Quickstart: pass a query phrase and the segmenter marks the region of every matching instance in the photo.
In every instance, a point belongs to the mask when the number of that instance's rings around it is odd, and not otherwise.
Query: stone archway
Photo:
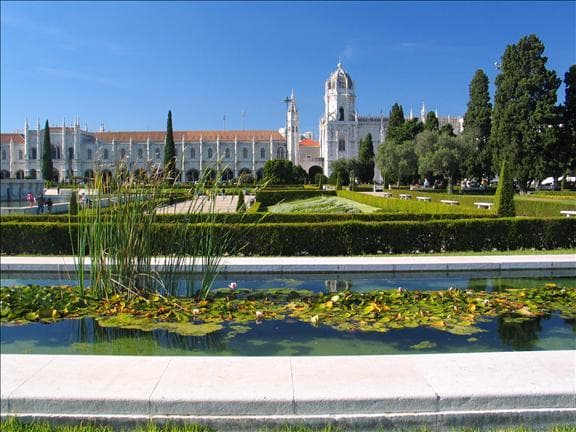
[[[308,174],[310,181],[314,181],[315,176],[319,173],[322,174],[323,174],[323,168],[317,165],[314,165],[310,167],[308,171]]]

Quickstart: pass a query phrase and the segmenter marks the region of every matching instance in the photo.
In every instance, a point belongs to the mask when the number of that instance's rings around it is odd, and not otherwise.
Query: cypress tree
[[[69,214],[72,215],[76,215],[78,214],[78,210],[77,191],[73,190],[70,198],[69,205]]]
[[[52,148],[50,140],[50,132],[49,127],[48,120],[46,120],[44,132],[44,137],[42,151],[42,161],[41,168],[42,178],[45,180],[50,181],[54,180],[54,169],[52,157]]]
[[[236,212],[244,212],[246,209],[244,193],[241,189],[238,193],[238,195],[237,199],[238,199],[236,208]]]
[[[391,140],[397,142],[397,143],[401,141],[400,135],[401,135],[405,120],[402,106],[395,102],[390,111],[388,124],[386,134],[385,141],[389,141]]]
[[[169,109],[167,123],[167,128],[165,140],[164,155],[164,171],[167,176],[171,179],[175,179],[176,175],[176,153],[172,125],[172,115]]]
[[[576,65],[571,65],[568,71],[564,74],[565,92],[565,101],[562,110],[562,119],[561,138],[568,153],[566,163],[567,170],[576,170]]]
[[[507,161],[503,160],[501,167],[498,186],[494,198],[494,211],[499,215],[505,217],[511,217],[515,216],[514,193],[514,186],[512,177],[508,171],[507,165]]]
[[[427,115],[425,124],[424,126],[425,130],[431,130],[429,131],[439,130],[439,121],[435,113],[436,112],[430,111]]]
[[[556,121],[556,93],[560,83],[554,71],[546,68],[547,57],[544,56],[544,45],[534,34],[523,38],[515,45],[508,45],[503,55],[499,74],[495,81],[496,87],[490,139],[493,162],[499,164],[506,159],[511,174],[518,182],[521,193],[525,192],[530,181],[545,175],[550,163],[546,159],[555,153],[553,148],[557,138],[557,130],[553,126]]]
[[[359,167],[361,168],[361,172],[357,174],[362,183],[369,183],[373,180],[374,176],[374,151],[372,137],[369,132],[368,135],[360,142],[359,151]]]

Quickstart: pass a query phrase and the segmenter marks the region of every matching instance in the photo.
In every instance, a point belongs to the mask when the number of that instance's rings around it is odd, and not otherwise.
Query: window
[[[193,146],[190,150],[190,157],[191,159],[195,159],[196,158],[196,154],[195,149]]]
[[[338,150],[341,151],[345,151],[346,149],[345,140],[343,139],[339,139],[338,144]]]
[[[260,153],[260,155],[261,159],[265,159],[266,157],[266,153],[265,148],[261,148]]]
[[[156,147],[155,150],[155,156],[156,160],[160,160],[161,156],[161,151],[159,147]]]
[[[126,156],[126,151],[125,149],[121,149],[120,152],[120,156],[123,160]]]
[[[2,150],[1,156],[2,160],[6,160],[7,159],[7,155],[6,150]]]
[[[143,150],[144,149],[140,148],[138,150],[138,157],[139,159],[143,159]]]
[[[339,121],[344,121],[344,109],[345,108],[341,107],[339,109]]]
[[[74,158],[74,149],[72,148],[68,148],[68,159],[70,160]]]
[[[285,159],[285,151],[284,147],[278,147],[277,150],[277,159]]]
[[[92,149],[87,149],[87,160],[92,160]]]
[[[60,151],[60,147],[58,147],[52,146],[52,158],[55,159],[60,159],[61,155]]]
[[[103,159],[106,160],[110,157],[109,156],[108,149],[104,149],[103,152]]]
[[[231,149],[227,148],[225,150],[225,159],[229,159],[230,157],[230,150]]]
[[[207,154],[208,158],[208,159],[212,159],[213,155],[213,151],[212,148],[208,148]]]
[[[244,159],[248,159],[248,150],[247,148],[243,148],[242,153],[243,160]]]
[[[31,154],[30,158],[33,159],[37,159],[37,150],[36,148],[32,148],[31,150]]]
[[[18,158],[19,160],[23,160],[23,152],[24,151],[20,150],[18,152]]]

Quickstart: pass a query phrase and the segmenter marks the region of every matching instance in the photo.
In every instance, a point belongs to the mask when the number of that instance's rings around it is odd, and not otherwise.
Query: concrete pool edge
[[[162,357],[43,355],[1,355],[1,410],[3,418],[16,415],[25,420],[49,420],[57,422],[92,421],[115,424],[131,424],[148,422],[202,423],[227,430],[252,430],[256,427],[290,424],[339,424],[354,430],[366,430],[383,426],[416,428],[425,426],[431,430],[442,430],[454,427],[499,427],[515,425],[542,427],[553,424],[576,424],[576,350],[561,351],[371,356],[307,357]]]
[[[516,270],[541,270],[576,269],[576,254],[558,254],[554,255],[491,255],[459,256],[403,256],[387,257],[383,256],[323,257],[224,257],[219,265],[222,273],[299,273],[346,272],[383,272],[491,270],[495,271]],[[32,271],[55,272],[73,272],[75,268],[75,258],[70,256],[3,256],[0,261],[0,271]],[[158,268],[162,267],[164,259],[156,259],[153,264]],[[89,270],[89,260],[85,261],[85,268]]]

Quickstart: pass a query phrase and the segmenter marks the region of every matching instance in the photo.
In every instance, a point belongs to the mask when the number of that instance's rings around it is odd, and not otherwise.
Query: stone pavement
[[[236,207],[238,200],[238,195],[217,195],[214,201],[210,201],[209,197],[204,195],[204,196],[199,197],[197,201],[187,201],[174,204],[174,205],[163,207],[156,211],[160,214],[188,213],[190,210],[209,212],[213,207],[213,211],[220,213],[232,213],[236,212]],[[247,204],[253,196],[248,195],[244,197]]]
[[[115,424],[131,424],[153,420],[161,423],[166,421],[203,423],[225,430],[254,430],[259,427],[287,424],[337,424],[353,430],[376,430],[380,428],[426,428],[432,431],[463,427],[499,427],[524,425],[536,428],[556,424],[576,424],[576,351],[545,351],[460,354],[319,357],[166,357],[1,355],[1,416],[17,415],[25,419],[47,419],[55,421],[92,420]]]

